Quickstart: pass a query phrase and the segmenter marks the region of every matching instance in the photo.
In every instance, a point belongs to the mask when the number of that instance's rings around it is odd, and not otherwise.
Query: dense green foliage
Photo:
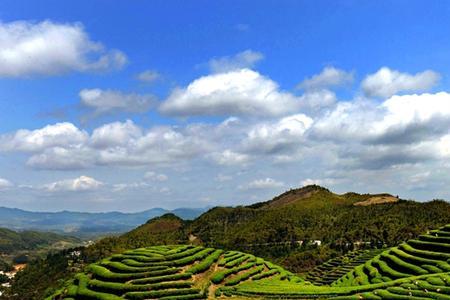
[[[13,269],[12,265],[1,258],[0,259],[0,271],[5,271],[3,272],[11,271]]]

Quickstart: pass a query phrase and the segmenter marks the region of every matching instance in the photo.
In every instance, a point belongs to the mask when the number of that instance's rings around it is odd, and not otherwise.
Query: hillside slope
[[[293,282],[302,282],[302,279],[276,265],[255,256],[237,251],[226,251],[219,249],[188,245],[173,246],[167,245],[129,250],[104,259],[87,267],[86,272],[77,274],[74,280],[69,281],[67,285],[48,299],[102,299],[106,300],[133,299],[194,299],[213,298],[222,294],[222,288],[229,288],[249,280],[256,282],[265,278],[277,278],[277,280],[289,280]],[[228,295],[228,289],[224,292]]]
[[[356,266],[353,270],[330,286],[317,286],[268,261],[247,253],[188,245],[172,246],[168,245],[140,248],[123,252],[104,259],[87,267],[85,272],[78,274],[59,291],[46,300],[64,299],[69,300],[95,299],[104,300],[137,299],[211,299],[222,297],[238,296],[242,298],[258,298],[341,299],[406,299],[421,300],[450,298],[450,250],[449,246],[450,224],[439,229],[406,242],[400,253],[396,247],[386,250],[376,257]],[[395,253],[395,258],[391,257]]]
[[[63,242],[71,244],[77,244],[82,242],[78,238],[74,237],[66,236],[48,232],[26,231],[18,232],[4,228],[0,228],[0,254],[8,254],[22,250],[34,250],[39,248],[46,247],[59,242]]]

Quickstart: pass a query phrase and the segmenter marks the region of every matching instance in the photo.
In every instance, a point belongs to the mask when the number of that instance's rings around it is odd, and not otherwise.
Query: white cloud
[[[103,184],[103,183],[91,177],[85,176],[81,176],[74,179],[68,179],[54,182],[44,185],[43,187],[46,191],[51,192],[71,192],[90,191],[99,189]]]
[[[9,180],[2,178],[0,178],[0,191],[3,190],[13,187],[13,185]]]
[[[305,133],[313,124],[313,119],[303,114],[298,114],[286,117],[272,123],[262,123],[254,125],[252,129],[248,133],[247,137],[243,142],[244,146],[249,152],[258,153],[274,154],[275,153],[282,153],[293,147],[297,147],[302,141]]]
[[[156,97],[152,95],[143,95],[132,93],[128,94],[113,90],[89,89],[82,89],[79,94],[81,104],[89,108],[94,110],[94,115],[98,115],[115,112],[121,112],[142,113],[147,112],[156,101]]]
[[[102,44],[91,40],[80,23],[68,24],[57,23],[50,21],[45,21],[37,23],[25,21],[17,21],[9,23],[0,23],[0,77],[18,77],[30,75],[53,75],[73,71],[84,72],[108,70],[122,68],[127,61],[126,55],[117,50],[106,50]]]
[[[242,165],[246,164],[249,160],[251,158],[247,155],[242,153],[235,152],[229,149],[227,149],[221,152],[212,153],[212,157],[218,164],[223,165]]]
[[[244,186],[239,187],[244,190],[255,189],[271,189],[280,187],[284,186],[284,183],[280,181],[277,181],[269,177],[262,179],[258,179],[251,182]]]
[[[324,90],[319,90],[309,91],[301,96],[300,95],[299,99],[301,103],[301,107],[302,111],[308,111],[312,113],[316,112],[324,108],[329,108],[334,105],[337,101],[335,93],[328,90],[322,89]]]
[[[161,74],[158,72],[154,70],[146,70],[142,72],[138,74],[137,73],[136,79],[140,81],[150,83],[155,81],[161,78]]]
[[[301,88],[307,90],[316,90],[325,88],[345,85],[351,83],[353,80],[353,72],[347,72],[343,70],[332,67],[325,67],[322,72],[311,77],[306,79],[298,84],[298,88]]]
[[[379,104],[371,102],[340,102],[334,110],[317,120],[313,129],[314,135],[324,138],[351,142],[360,141],[367,143],[384,144],[394,144],[411,143],[434,138],[447,132],[450,125],[450,94],[443,92],[430,94],[394,96]]]
[[[250,50],[246,50],[233,56],[226,56],[224,57],[211,59],[209,62],[209,66],[212,72],[216,73],[220,73],[232,71],[241,69],[246,68],[252,68],[257,62],[261,61],[264,57],[262,53]]]
[[[89,148],[84,145],[72,148],[73,147],[53,147],[46,149],[39,153],[32,155],[27,161],[27,166],[37,169],[56,170],[74,170],[87,168],[93,165],[98,159],[98,153]]]
[[[71,123],[65,122],[46,126],[40,129],[33,130],[21,129],[12,134],[0,136],[0,150],[7,151],[17,151],[30,152],[41,151],[51,147],[56,147],[60,146],[67,147],[75,147],[87,141],[88,135],[86,132],[79,129]]]
[[[137,126],[130,120],[123,123],[118,122],[107,124],[93,130],[92,134],[79,130],[76,126],[70,123],[64,123],[48,126],[34,131],[20,130],[15,133],[0,136],[1,150],[13,152],[30,152],[34,154],[28,159],[27,164],[32,167],[42,169],[77,169],[89,167],[96,165],[125,165],[129,166],[155,164],[170,164],[184,161],[195,157],[210,150],[209,142],[196,135],[196,132],[188,129],[165,126],[155,127],[145,130]]]
[[[398,71],[383,67],[375,73],[367,76],[362,82],[361,86],[365,94],[370,97],[388,97],[401,92],[418,92],[427,91],[437,84],[440,79],[440,75],[432,70],[427,70],[416,74],[402,73]]]
[[[164,174],[159,174],[155,172],[151,171],[147,172],[146,172],[144,176],[145,179],[151,181],[157,181],[161,182],[166,181],[168,180],[168,176]]]
[[[138,139],[143,136],[143,132],[141,128],[134,124],[131,120],[128,120],[124,122],[115,122],[106,124],[94,129],[90,138],[90,143],[93,147],[106,149],[111,147],[126,146],[131,141]]]
[[[239,115],[272,116],[282,115],[296,110],[299,106],[299,99],[290,93],[280,91],[278,85],[273,81],[265,77],[254,71],[247,69],[243,69],[226,73],[211,75],[199,78],[191,83],[185,88],[179,88],[174,90],[167,99],[160,107],[161,112],[171,115],[182,116],[209,115]]]

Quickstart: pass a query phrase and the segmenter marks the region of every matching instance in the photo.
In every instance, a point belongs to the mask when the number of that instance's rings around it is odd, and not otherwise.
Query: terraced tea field
[[[237,297],[242,298],[287,298],[310,299],[410,299],[414,300],[437,299],[450,299],[450,224],[380,253],[368,252],[354,252],[339,260],[334,260],[309,274],[306,281],[280,267],[262,259],[246,253],[194,246],[158,246],[131,250],[108,258],[89,266],[85,273],[78,274],[65,288],[49,299],[79,300],[84,299],[116,300],[121,299],[191,299]],[[324,285],[324,280],[338,277],[353,264],[354,268],[328,285]]]
[[[102,299],[106,300],[123,299],[198,299],[210,297],[216,294],[220,294],[220,287],[232,287],[242,282],[250,280],[255,281],[276,276],[280,278],[290,278],[295,276],[282,268],[255,256],[235,251],[226,252],[217,249],[191,246],[160,246],[136,249],[112,256],[89,266],[86,273],[78,274],[71,284],[59,293],[62,299]]]
[[[357,250],[349,252],[345,255],[338,257],[332,259],[318,266],[309,272],[306,277],[307,280],[316,285],[328,285],[332,283],[351,271],[357,266],[364,263],[368,260],[374,257],[384,251],[380,249],[371,249],[369,250]]]

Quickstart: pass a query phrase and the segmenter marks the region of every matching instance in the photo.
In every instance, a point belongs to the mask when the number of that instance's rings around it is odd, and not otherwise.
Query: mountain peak
[[[318,193],[323,193],[324,196],[335,195],[331,191],[324,187],[318,185],[312,184],[314,185],[309,185],[299,188],[295,189],[291,189],[275,197],[271,200],[264,202],[256,203],[248,207],[255,208],[273,208],[280,207],[292,204],[302,200],[311,198],[314,195]]]

